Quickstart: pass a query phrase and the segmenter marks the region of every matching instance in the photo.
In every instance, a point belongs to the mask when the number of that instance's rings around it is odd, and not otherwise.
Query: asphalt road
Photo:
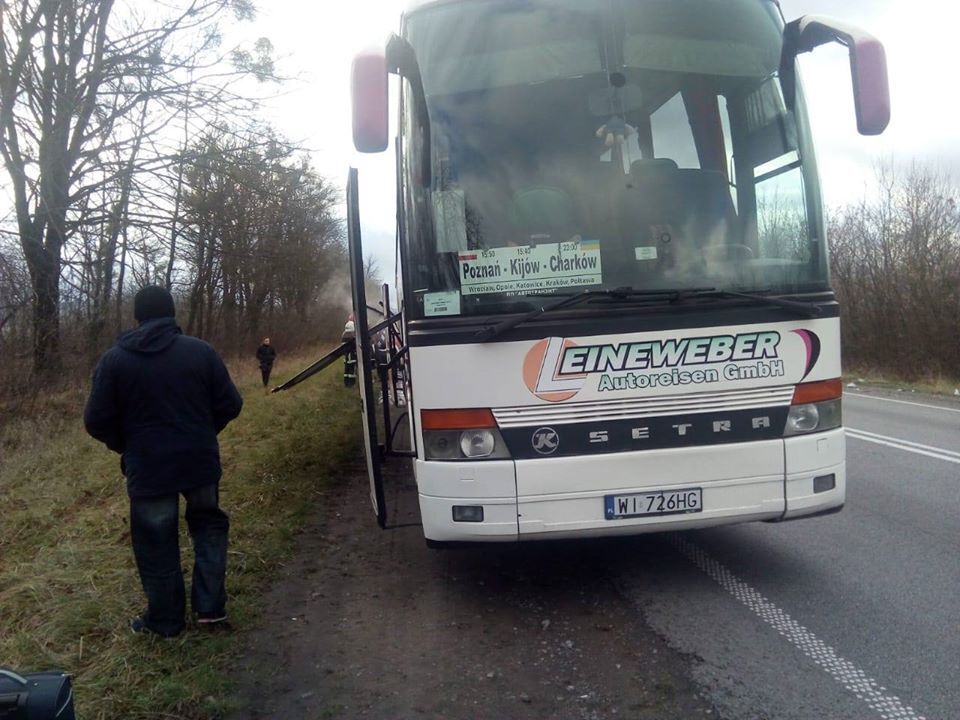
[[[844,406],[848,469],[847,507],[839,515],[782,524],[750,524],[660,538],[660,548],[641,538],[631,542],[649,560],[632,569],[626,561],[617,568],[619,591],[632,598],[650,626],[676,648],[695,657],[694,674],[724,718],[939,718],[960,719],[960,403],[903,393],[884,394],[848,389]]]
[[[391,530],[374,528],[363,464],[347,470],[345,481],[331,490],[299,541],[302,551],[270,593],[265,625],[252,636],[246,659],[244,711],[236,719],[287,717],[462,720],[491,717],[525,720],[687,720],[701,716],[729,720],[960,720],[960,399],[848,389],[845,401],[848,483],[846,509],[833,516],[778,524],[753,523],[704,531],[594,540],[501,545],[434,551],[424,548],[414,485],[407,463],[391,464],[387,486]]]

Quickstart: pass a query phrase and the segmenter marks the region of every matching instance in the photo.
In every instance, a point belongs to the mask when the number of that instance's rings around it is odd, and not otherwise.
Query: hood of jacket
[[[122,334],[118,337],[116,343],[118,347],[133,352],[147,354],[159,353],[167,349],[182,332],[174,318],[159,318],[143,323],[138,327]]]

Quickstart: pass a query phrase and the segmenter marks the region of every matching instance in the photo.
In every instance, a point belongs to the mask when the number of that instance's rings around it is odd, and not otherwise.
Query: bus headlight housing
[[[507,459],[511,457],[490,410],[486,409],[469,410],[422,410],[421,415],[424,443],[424,460],[445,461]]]
[[[789,412],[785,429],[786,436],[808,433],[816,431],[820,421],[818,408],[816,404],[809,404],[805,405],[792,406]]]
[[[830,381],[810,383],[798,385],[788,415],[784,432],[785,437],[825,431],[837,428],[842,425],[842,385],[839,379]]]
[[[460,434],[455,431],[424,431],[425,458],[429,460],[455,460],[461,457],[458,444],[458,435]]]
[[[470,458],[477,458],[488,457],[493,454],[496,448],[496,441],[493,432],[487,429],[466,430],[460,434],[460,449],[464,456]]]

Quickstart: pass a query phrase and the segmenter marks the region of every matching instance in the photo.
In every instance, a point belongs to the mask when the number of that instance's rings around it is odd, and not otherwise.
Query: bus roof
[[[450,4],[474,2],[477,0],[408,0],[403,16],[407,16],[411,14],[419,11],[427,7]],[[781,0],[768,0],[780,8],[781,6]]]
[[[445,4],[464,3],[474,1],[472,0],[409,0],[403,15],[408,15],[429,6],[441,5]]]

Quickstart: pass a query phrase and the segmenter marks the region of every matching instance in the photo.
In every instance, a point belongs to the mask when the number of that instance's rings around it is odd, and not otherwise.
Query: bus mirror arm
[[[880,135],[890,122],[891,107],[886,58],[884,46],[877,38],[858,28],[831,18],[815,15],[807,15],[788,23],[784,31],[784,42],[780,70],[780,76],[787,102],[793,107],[796,85],[795,59],[799,54],[810,52],[821,45],[836,42],[847,47],[849,51],[858,129],[862,135]]]
[[[395,34],[391,34],[386,45],[386,58],[388,71],[408,80],[416,107],[417,115],[423,135],[421,182],[424,187],[429,187],[431,183],[431,125],[424,87],[419,63],[414,49],[407,40]]]

